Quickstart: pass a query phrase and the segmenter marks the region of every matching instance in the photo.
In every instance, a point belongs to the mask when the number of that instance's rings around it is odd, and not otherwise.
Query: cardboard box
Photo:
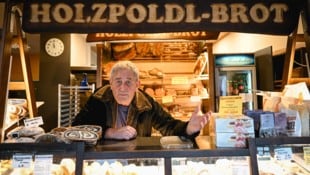
[[[216,133],[216,146],[219,147],[246,147],[246,139],[250,137],[253,138],[255,137],[254,131],[253,133],[235,133],[231,132],[233,133]]]
[[[217,115],[219,116],[214,116],[215,118],[215,131],[216,133],[227,132],[249,133],[254,133],[254,123],[253,119],[247,116],[243,115]]]
[[[253,119],[247,116],[243,115],[214,115],[214,120],[216,144],[217,147],[246,147],[246,139],[249,137],[255,137],[254,130],[254,123]]]

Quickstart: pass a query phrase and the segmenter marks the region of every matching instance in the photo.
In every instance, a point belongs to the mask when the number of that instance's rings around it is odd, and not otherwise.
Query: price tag
[[[163,104],[168,103],[173,103],[173,96],[163,96],[162,98],[162,102]]]
[[[310,147],[303,147],[304,155],[304,159],[306,164],[309,165],[310,165]]]
[[[200,103],[201,101],[201,97],[199,96],[191,96],[190,99],[191,103],[192,102]]]
[[[30,168],[32,163],[32,155],[22,154],[14,154],[12,158],[13,160],[12,159],[12,164],[13,168]]]
[[[278,160],[291,160],[292,158],[292,149],[290,147],[287,147],[283,148],[277,148],[274,150],[275,154],[275,159]]]
[[[221,96],[220,98],[219,113],[222,114],[242,114],[242,97],[238,96]]]
[[[189,84],[189,80],[188,77],[172,77],[171,82],[171,84],[176,85],[185,84]]]
[[[250,93],[239,93],[239,97],[240,95],[242,97],[242,101],[245,102],[253,102],[253,95]]]
[[[24,123],[25,127],[37,127],[41,125],[43,125],[43,120],[41,116],[38,117],[26,119],[25,118]]]
[[[35,156],[34,167],[34,175],[50,175],[51,173],[51,168],[53,161],[53,155],[37,155]]]

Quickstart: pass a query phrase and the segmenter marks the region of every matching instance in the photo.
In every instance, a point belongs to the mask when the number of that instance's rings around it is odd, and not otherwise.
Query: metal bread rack
[[[87,86],[67,86],[60,84],[58,86],[58,127],[70,127],[72,123],[74,118],[78,113],[83,106],[88,97],[93,93],[95,89],[95,85],[94,84]]]

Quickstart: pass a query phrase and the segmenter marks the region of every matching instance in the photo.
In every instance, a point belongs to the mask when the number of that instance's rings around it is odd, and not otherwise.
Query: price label
[[[310,147],[303,147],[304,155],[304,159],[306,164],[309,165],[310,165]]]
[[[199,96],[191,96],[190,99],[191,103],[192,102],[200,103],[201,101],[201,97]]]
[[[173,96],[163,96],[162,98],[162,102],[163,104],[168,103],[173,103]]]
[[[274,150],[275,154],[275,159],[278,160],[291,160],[292,158],[292,149],[289,147],[285,147],[287,148],[277,148]]]
[[[50,175],[51,173],[51,168],[53,161],[53,155],[37,155],[35,156],[34,167],[34,175]]]
[[[24,154],[14,154],[12,158],[13,160],[12,159],[12,164],[13,168],[30,168],[32,163],[32,155]]]
[[[185,84],[189,84],[189,80],[188,77],[172,77],[171,82],[171,84],[176,85]]]
[[[221,96],[220,98],[219,113],[222,114],[242,114],[242,97],[238,96]]]
[[[38,117],[26,119],[25,118],[24,123],[25,127],[37,127],[41,125],[43,125],[43,120],[41,116]]]

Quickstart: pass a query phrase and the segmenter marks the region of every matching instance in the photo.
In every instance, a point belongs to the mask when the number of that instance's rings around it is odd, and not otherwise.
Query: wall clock
[[[46,41],[45,45],[45,49],[48,55],[55,57],[60,56],[64,51],[64,44],[62,40],[58,38],[50,38],[50,39]]]

